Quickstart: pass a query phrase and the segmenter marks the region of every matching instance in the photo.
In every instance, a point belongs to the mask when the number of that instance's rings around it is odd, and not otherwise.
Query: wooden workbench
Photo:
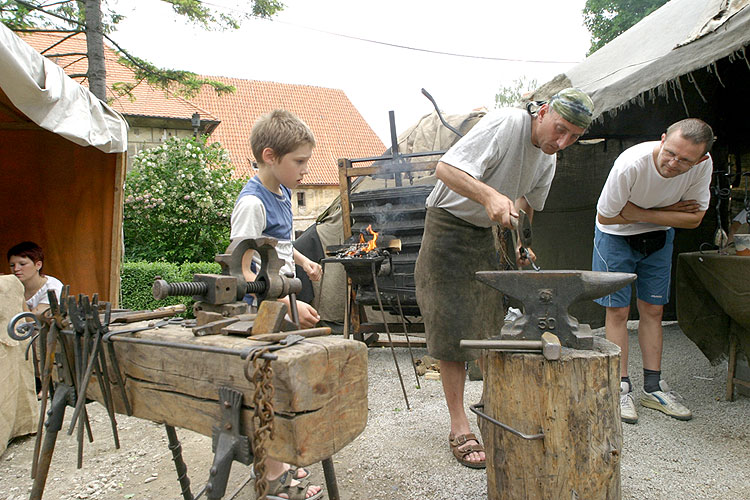
[[[274,387],[275,435],[269,446],[269,456],[301,466],[311,464],[332,456],[362,432],[367,421],[367,347],[360,342],[330,336],[307,339],[290,347],[273,352],[279,357],[272,362]],[[252,411],[253,384],[246,379],[244,371],[247,362],[237,355],[213,353],[114,341],[119,368],[134,416],[212,436],[212,427],[220,422],[219,387],[225,386],[243,392],[241,424],[243,435],[253,436]],[[176,325],[169,325],[162,328],[124,335],[161,341],[220,347],[241,350],[246,347],[267,344],[240,337],[217,335],[195,337],[189,329]],[[116,384],[111,361],[109,365],[111,387],[117,413],[125,413],[125,407]],[[93,377],[86,394],[99,402],[103,401],[98,382]],[[147,323],[126,325],[130,329]]]

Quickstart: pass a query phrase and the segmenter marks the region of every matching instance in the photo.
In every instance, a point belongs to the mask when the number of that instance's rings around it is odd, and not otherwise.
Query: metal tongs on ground
[[[527,249],[531,247],[532,241],[532,236],[531,221],[524,210],[519,210],[519,216],[516,222],[516,234],[520,246],[519,253],[521,260],[527,259],[535,271],[541,271],[540,267],[535,264],[528,252]]]

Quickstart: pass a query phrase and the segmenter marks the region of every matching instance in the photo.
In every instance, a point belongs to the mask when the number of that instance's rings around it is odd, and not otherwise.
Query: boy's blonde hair
[[[307,144],[315,145],[315,139],[309,127],[300,119],[288,111],[281,109],[276,109],[258,119],[254,125],[251,134],[250,141],[253,154],[259,164],[263,164],[262,153],[264,149],[269,148],[273,150],[275,156],[279,158],[295,150],[302,145]]]

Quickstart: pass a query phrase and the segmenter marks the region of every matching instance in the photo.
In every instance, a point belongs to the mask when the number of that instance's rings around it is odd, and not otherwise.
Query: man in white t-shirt
[[[636,273],[637,306],[639,314],[638,336],[643,358],[644,384],[640,401],[643,406],[659,410],[676,419],[689,420],[693,415],[661,377],[663,307],[669,300],[674,228],[692,229],[700,224],[708,207],[710,196],[709,189],[713,167],[709,152],[714,140],[713,131],[705,122],[697,119],[685,119],[670,126],[659,141],[641,143],[624,151],[615,162],[598,201],[592,268],[596,271]],[[620,403],[622,421],[635,424],[638,418],[632,394],[632,386],[628,373],[628,320],[631,290],[629,286],[595,301],[606,308],[606,338],[621,347],[621,386]]]
[[[519,208],[530,214],[543,208],[555,170],[555,153],[574,143],[591,123],[594,107],[590,98],[579,89],[569,88],[559,92],[533,114],[526,110],[509,108],[492,111],[483,118],[442,157],[436,168],[437,184],[426,201],[427,211],[423,236],[415,269],[416,293],[425,328],[428,353],[439,360],[444,394],[450,417],[449,445],[458,463],[471,468],[485,468],[485,451],[470,429],[464,406],[465,362],[479,358],[480,351],[460,348],[460,340],[486,338],[498,334],[504,318],[501,294],[474,279],[476,271],[498,269],[498,263],[491,226],[500,225],[510,228]],[[517,255],[517,263],[528,266],[528,260]],[[534,253],[529,250],[529,257],[535,261]]]

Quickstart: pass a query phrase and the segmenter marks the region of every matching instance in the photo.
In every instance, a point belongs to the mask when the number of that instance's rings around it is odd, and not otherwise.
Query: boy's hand
[[[300,328],[304,329],[313,327],[320,321],[320,317],[316,310],[313,307],[306,303],[301,301],[296,301],[299,318]]]
[[[302,264],[302,268],[308,276],[311,281],[319,281],[322,276],[322,266],[319,264],[309,259],[305,259],[305,260]]]

